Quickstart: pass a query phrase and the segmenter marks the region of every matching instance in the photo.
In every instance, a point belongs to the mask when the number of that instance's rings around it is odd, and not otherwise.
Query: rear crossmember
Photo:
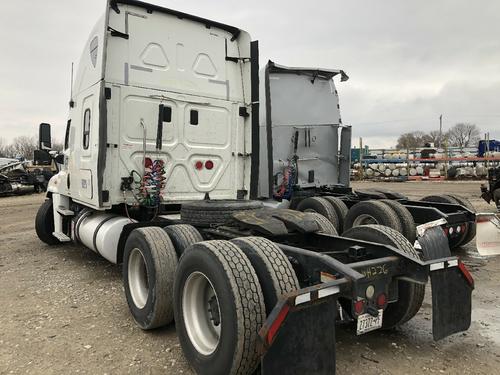
[[[331,281],[298,290],[283,297],[274,308],[259,333],[261,338],[261,370],[263,374],[279,373],[286,374],[306,373],[325,374],[335,373],[335,325],[339,298],[355,299],[375,280],[360,272],[367,269],[385,265],[387,272],[381,280],[386,283],[393,278],[402,278],[424,284],[430,275],[432,288],[433,324],[433,334],[435,341],[469,328],[471,320],[471,294],[474,287],[472,278],[464,266],[456,257],[422,260],[407,257],[394,247],[367,242],[363,244],[387,256],[366,261],[344,264],[325,254],[287,245],[280,245],[281,250],[291,258],[309,266],[308,272],[320,270],[339,277]],[[440,254],[439,246],[448,246],[440,228],[432,228],[419,240],[424,254]],[[324,245],[329,242],[332,248],[349,240],[329,235],[315,234],[310,237]]]

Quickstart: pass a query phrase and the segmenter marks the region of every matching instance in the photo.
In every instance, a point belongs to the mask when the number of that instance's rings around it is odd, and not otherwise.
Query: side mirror
[[[56,163],[60,164],[64,164],[64,154],[58,154],[55,158]]]
[[[41,123],[39,126],[39,149],[42,150],[50,150],[51,148],[51,128],[50,124],[45,123]]]

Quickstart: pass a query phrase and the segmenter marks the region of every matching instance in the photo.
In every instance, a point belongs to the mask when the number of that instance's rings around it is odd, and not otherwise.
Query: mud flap
[[[451,256],[451,252],[449,248],[448,241],[441,227],[435,226],[427,229],[418,240],[425,260],[438,260],[430,265],[430,275],[432,291],[432,302],[433,334],[434,340],[439,340],[452,334],[467,330],[470,326],[471,320],[473,280],[463,264],[462,265],[458,259]]]
[[[333,296],[299,306],[289,307],[286,302],[269,316],[268,322],[261,332],[261,336],[264,342],[264,353],[261,360],[261,374],[277,374],[281,375],[302,374],[335,374],[336,359],[335,354],[335,329],[337,297]],[[283,319],[277,331],[272,327],[281,319]]]
[[[490,213],[478,213],[476,216],[476,243],[479,254],[483,256],[500,255],[500,217],[498,214]]]
[[[432,299],[433,336],[434,340],[439,340],[452,334],[459,332],[465,331],[470,327],[471,321],[471,309],[472,311],[471,297],[473,288],[467,281],[458,266],[449,267],[449,262],[442,263],[448,263],[448,267],[438,270],[431,271]]]

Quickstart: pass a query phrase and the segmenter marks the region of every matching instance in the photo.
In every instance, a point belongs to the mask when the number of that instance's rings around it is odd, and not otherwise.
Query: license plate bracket
[[[377,318],[367,313],[359,316],[357,320],[357,335],[361,335],[369,332],[375,330],[382,328],[383,314],[383,309],[379,309]]]

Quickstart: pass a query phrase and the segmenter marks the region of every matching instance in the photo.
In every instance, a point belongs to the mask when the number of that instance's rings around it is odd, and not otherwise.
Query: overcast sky
[[[483,132],[489,131],[491,138],[500,138],[500,1],[441,0],[415,1],[345,1],[335,0],[306,2],[293,0],[277,2],[254,0],[250,2],[193,0],[157,0],[153,3],[240,27],[260,41],[261,65],[269,58],[283,65],[310,66],[344,69],[350,77],[349,81],[337,84],[344,123],[353,125],[356,145],[360,136],[372,147],[391,147],[400,133],[416,130],[438,130],[439,115],[443,113],[445,130],[458,122],[475,122]],[[0,14],[0,44],[2,48],[0,67],[0,137],[7,141],[18,135],[36,135],[39,122],[50,122],[53,126],[53,137],[62,141],[69,99],[71,62],[77,62],[92,27],[104,10],[105,0],[18,0],[3,2]]]

